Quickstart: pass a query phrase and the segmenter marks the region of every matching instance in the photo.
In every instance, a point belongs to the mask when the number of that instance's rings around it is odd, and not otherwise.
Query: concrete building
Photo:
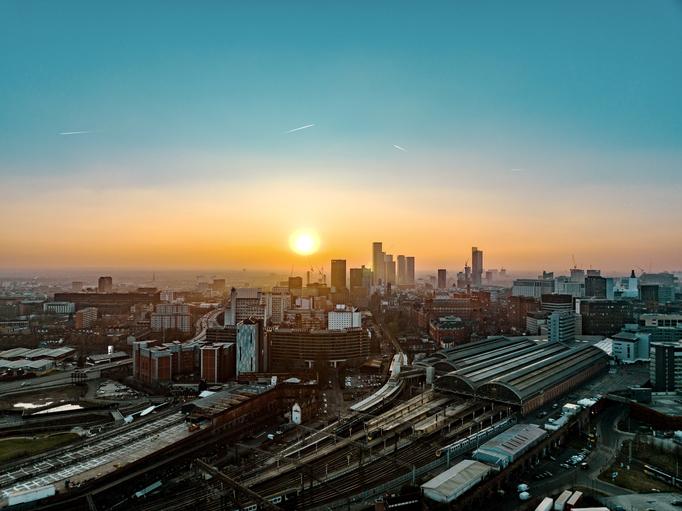
[[[328,312],[328,330],[344,330],[350,328],[361,328],[361,313],[356,311],[355,309],[349,308],[342,306],[337,306],[336,310]]]
[[[385,268],[385,255],[382,246],[382,242],[374,242],[372,246],[372,260],[373,282],[374,285],[384,284],[386,279]]]
[[[65,302],[55,301],[53,302],[45,302],[43,305],[43,312],[50,314],[67,315],[73,314],[75,311],[75,304],[71,302]]]
[[[214,343],[216,344],[202,346],[200,349],[200,378],[208,383],[224,383],[235,378],[235,344],[231,343]]]
[[[385,254],[385,273],[386,283],[394,285],[396,284],[396,262],[395,262],[392,254]]]
[[[650,354],[650,378],[654,392],[679,392],[682,388],[682,342],[655,342],[651,343]]]
[[[263,335],[262,329],[260,321],[254,318],[247,318],[237,324],[236,343],[236,375],[239,376],[245,373],[252,373],[267,370],[265,362],[268,355],[266,347],[262,341]]]
[[[397,255],[397,283],[400,287],[407,284],[406,275],[407,272],[406,259],[404,255]]]
[[[525,296],[540,299],[543,294],[550,294],[554,292],[554,280],[534,279],[517,279],[513,281],[512,290],[512,296]]]
[[[369,338],[367,332],[362,329],[332,330],[307,330],[285,329],[279,328],[268,332],[268,338],[271,367],[272,371],[310,368],[323,364],[334,367],[341,365],[359,366],[366,361],[369,355]]]
[[[111,276],[101,276],[98,280],[98,293],[110,293],[113,289],[113,280]]]
[[[148,384],[168,384],[172,379],[172,352],[165,348],[160,346],[153,346],[149,347],[143,347],[139,350],[138,363],[137,367],[138,371],[137,378],[141,381]]]
[[[429,335],[435,341],[437,348],[444,348],[468,342],[471,336],[471,330],[462,319],[456,316],[445,316],[437,318],[431,319],[429,323]]]
[[[607,299],[607,279],[598,275],[589,275],[585,277],[585,297],[592,298],[603,299]]]
[[[551,342],[570,342],[575,340],[576,332],[576,324],[575,313],[572,311],[559,310],[551,313],[548,320],[548,340]]]
[[[610,337],[621,331],[624,325],[633,322],[633,308],[631,302],[622,300],[576,299],[576,312],[582,316],[582,324],[583,334],[588,335],[601,335]]]
[[[650,340],[651,334],[637,331],[637,329],[625,329],[612,337],[612,352],[615,359],[623,363],[633,363],[639,361],[648,361],[650,357]]]
[[[415,276],[415,257],[411,256],[406,256],[406,285],[414,286],[416,281]]]
[[[659,314],[648,313],[639,315],[638,324],[638,330],[645,333],[651,333],[651,342],[665,342],[682,340],[682,314]]]
[[[286,311],[291,307],[291,294],[283,292],[276,293],[273,291],[272,293],[268,293],[265,295],[266,305],[266,316],[270,318],[270,322],[275,325],[281,324],[284,320]]]
[[[573,297],[569,294],[543,294],[541,297],[540,310],[550,313],[557,311],[573,311],[574,309]]]
[[[546,335],[548,330],[548,321],[550,313],[543,311],[534,311],[528,313],[526,317],[526,326],[525,331],[530,335]]]
[[[555,280],[554,287],[554,291],[558,294],[566,294],[570,295],[574,298],[582,298],[585,294],[585,286],[584,282],[577,282],[569,279],[565,277],[560,277]]]
[[[343,291],[347,289],[347,282],[346,259],[331,259],[331,285],[333,291],[339,292]]]
[[[472,247],[472,284],[475,286],[481,286],[482,282],[483,266],[483,252],[476,247]]]
[[[440,289],[446,289],[447,287],[447,273],[446,269],[438,269],[437,274],[437,288]]]
[[[269,319],[266,302],[262,292],[257,288],[233,288],[230,297],[230,310],[225,312],[225,325],[234,325],[249,318],[254,318],[260,320],[266,325]]]
[[[161,332],[167,330],[177,330],[182,332],[189,333],[192,327],[191,322],[191,318],[188,304],[168,303],[161,303],[156,305],[156,310],[151,315],[151,329],[156,332]]]
[[[87,329],[91,327],[97,320],[98,316],[98,312],[97,308],[93,307],[88,307],[77,311],[74,318],[75,328],[78,329]]]
[[[300,291],[303,287],[303,278],[298,276],[294,277],[289,277],[288,280],[288,285],[289,289],[292,294],[294,290],[298,290]]]

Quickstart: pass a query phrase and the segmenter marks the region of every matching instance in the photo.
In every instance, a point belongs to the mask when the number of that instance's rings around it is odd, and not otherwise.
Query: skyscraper
[[[415,258],[412,256],[408,256],[406,259],[406,284],[411,286],[415,285]]]
[[[374,242],[372,248],[372,259],[373,281],[374,285],[378,285],[385,282],[385,266],[384,255],[382,247],[382,242]]]
[[[474,286],[480,286],[482,282],[483,266],[483,252],[476,247],[472,247],[472,282]]]
[[[111,276],[101,276],[98,280],[98,292],[103,293],[107,293],[112,291],[113,287],[113,280]]]
[[[438,269],[437,285],[438,289],[445,289],[447,286],[447,274],[446,269]]]
[[[347,288],[346,269],[346,260],[342,259],[332,259],[331,262],[331,284],[332,288],[334,288],[336,292],[341,292]]]
[[[406,259],[404,255],[397,255],[397,285],[406,285]]]
[[[385,254],[385,279],[386,283],[389,283],[395,285],[396,283],[396,263],[393,258],[393,254]]]

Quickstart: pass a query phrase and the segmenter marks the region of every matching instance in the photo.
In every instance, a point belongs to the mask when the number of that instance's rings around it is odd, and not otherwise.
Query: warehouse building
[[[476,460],[503,468],[505,468],[519,458],[522,454],[535,445],[547,435],[546,431],[538,426],[533,424],[517,424],[484,443],[481,447],[474,451],[473,456]]]
[[[442,503],[449,503],[456,499],[461,495],[479,483],[494,469],[490,466],[475,460],[463,460],[447,470],[425,483],[421,486],[424,496],[434,501]]]

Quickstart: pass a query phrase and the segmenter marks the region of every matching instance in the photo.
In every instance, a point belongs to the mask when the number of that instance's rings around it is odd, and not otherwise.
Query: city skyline
[[[677,100],[682,84],[682,13],[679,2],[647,4],[606,2],[591,6],[589,19],[576,5],[548,6],[540,2],[490,7],[441,3],[423,11],[407,4],[363,6],[361,13],[355,4],[322,8],[313,4],[251,6],[214,4],[211,17],[203,8],[158,5],[129,16],[125,9],[74,2],[65,7],[43,3],[39,11],[24,2],[5,2],[0,9],[0,41],[15,51],[0,54],[0,94],[6,102],[0,125],[0,176],[3,186],[0,269],[77,267],[281,269],[343,257],[353,266],[372,265],[366,246],[377,238],[385,240],[387,252],[415,254],[421,268],[460,267],[473,244],[485,247],[488,266],[522,270],[570,268],[573,253],[582,265],[623,272],[636,267],[678,271],[682,265],[675,221],[680,218],[682,104]],[[290,253],[289,236],[304,227],[318,232],[321,249],[307,259]]]

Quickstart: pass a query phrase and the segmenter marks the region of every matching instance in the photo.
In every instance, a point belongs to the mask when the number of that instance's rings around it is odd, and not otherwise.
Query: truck
[[[545,497],[535,509],[535,511],[552,511],[552,509],[554,501],[553,499],[549,497]]]
[[[571,498],[572,492],[568,490],[562,492],[555,502],[553,507],[554,511],[564,511],[567,501]]]

